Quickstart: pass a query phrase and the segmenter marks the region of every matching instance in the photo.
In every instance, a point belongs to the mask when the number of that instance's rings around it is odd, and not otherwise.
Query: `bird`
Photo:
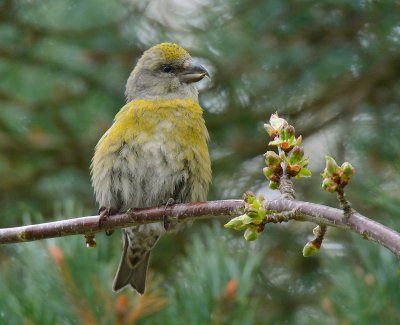
[[[97,143],[90,168],[92,184],[97,202],[104,217],[132,209],[159,206],[164,204],[198,202],[206,201],[211,179],[211,166],[208,148],[209,134],[204,121],[203,112],[198,100],[198,90],[195,83],[210,75],[203,66],[195,62],[185,49],[174,43],[161,43],[150,48],[143,53],[127,80],[125,92],[127,102],[116,115],[113,123]],[[180,230],[183,226],[179,222],[172,223],[167,227],[164,222],[139,225],[122,229],[123,251],[112,289],[117,292],[128,286],[141,295],[145,292],[146,275],[151,251],[163,233]]]

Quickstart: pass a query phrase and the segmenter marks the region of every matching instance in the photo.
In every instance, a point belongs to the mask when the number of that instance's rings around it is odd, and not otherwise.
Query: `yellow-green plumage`
[[[203,67],[193,64],[188,53],[176,44],[162,43],[146,51],[129,77],[126,88],[128,102],[116,116],[113,124],[100,140],[96,147],[91,167],[93,185],[97,201],[101,208],[106,208],[116,212],[126,211],[130,208],[135,208],[156,206],[171,199],[182,202],[206,201],[211,175],[210,160],[207,146],[208,134],[197,98],[197,91],[193,83],[203,78],[208,73]],[[123,230],[124,250],[114,284],[114,291],[129,285],[140,293],[144,292],[147,267],[150,251],[160,236],[166,231],[161,223],[157,223],[126,228]],[[168,230],[178,230],[181,225],[173,224]]]
[[[208,140],[208,133],[202,116],[203,112],[199,104],[192,99],[175,99],[173,100],[134,100],[123,107],[120,112],[116,115],[114,124],[106,134],[102,137],[97,146],[94,158],[94,161],[105,154],[109,152],[111,148],[115,148],[114,151],[118,150],[123,142],[128,142],[134,139],[139,145],[150,140],[146,137],[151,137],[160,132],[160,128],[164,128],[166,132],[164,136],[174,140],[170,142],[170,150],[180,150],[179,146],[187,149],[183,154],[188,155],[185,159],[192,158],[193,148],[198,148],[201,156],[204,160],[206,164],[209,164],[208,151],[206,140]],[[174,127],[169,127],[169,123]]]
[[[186,177],[185,181],[193,184],[188,197],[188,201],[205,201],[211,179],[210,161],[207,147],[208,133],[202,115],[202,109],[195,100],[187,98],[185,99],[163,100],[135,100],[124,106],[116,116],[114,123],[100,140],[96,148],[92,164],[92,177],[98,201],[102,201],[105,206],[115,211],[121,211],[133,207],[142,207],[153,206],[172,197],[173,188],[177,175]],[[162,160],[167,164],[151,172],[171,185],[171,194],[163,188],[153,189],[154,193],[167,192],[153,198],[154,194],[143,197],[142,188],[134,188],[136,198],[129,198],[129,194],[133,194],[131,188],[126,189],[127,193],[122,193],[118,195],[125,198],[124,202],[119,202],[117,196],[108,189],[114,186],[111,181],[115,172],[114,167],[120,168],[121,163],[129,163],[129,159],[120,153],[126,147],[130,148],[128,154],[135,153],[130,164],[133,174],[138,169],[151,168],[155,160],[157,164]],[[150,187],[154,185],[150,180],[146,180]],[[104,181],[105,184],[96,184]],[[123,185],[120,191],[124,191]]]

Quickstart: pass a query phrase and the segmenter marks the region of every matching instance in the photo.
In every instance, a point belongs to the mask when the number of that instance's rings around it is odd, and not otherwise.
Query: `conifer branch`
[[[104,231],[142,224],[159,222],[167,218],[172,222],[183,222],[211,218],[218,219],[238,216],[244,213],[245,205],[244,200],[222,200],[199,203],[177,204],[172,206],[141,209],[132,209],[125,213],[110,216],[99,225],[99,216],[90,216],[12,228],[0,229],[0,244],[19,243],[38,240],[73,235],[89,235]],[[400,233],[368,218],[355,211],[348,218],[343,218],[343,211],[332,207],[301,201],[284,199],[279,199],[264,203],[267,216],[264,223],[276,223],[275,219],[271,217],[271,213],[291,212],[282,214],[286,219],[280,218],[278,222],[295,220],[311,222],[323,226],[329,226],[351,231],[356,233],[368,240],[374,241],[392,251],[395,255],[400,256]]]

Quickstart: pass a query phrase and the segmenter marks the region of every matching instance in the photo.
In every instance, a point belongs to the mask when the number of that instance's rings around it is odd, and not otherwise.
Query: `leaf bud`
[[[253,241],[257,239],[259,234],[256,227],[251,227],[251,226],[247,228],[244,234],[244,236],[245,240],[249,241]]]
[[[304,257],[310,257],[314,255],[319,251],[319,247],[316,246],[313,242],[314,241],[309,241],[304,247],[302,252]]]
[[[329,156],[325,156],[326,162],[325,175],[323,176],[331,176],[338,173],[338,170],[339,168],[336,162],[333,158]]]
[[[324,179],[322,183],[322,188],[327,191],[332,193],[336,191],[338,185],[330,178],[328,177]]]

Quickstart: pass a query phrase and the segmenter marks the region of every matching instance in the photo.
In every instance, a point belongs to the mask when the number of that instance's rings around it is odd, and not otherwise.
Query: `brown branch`
[[[136,225],[163,221],[165,217],[177,222],[210,218],[232,217],[244,214],[244,200],[222,200],[199,203],[178,204],[172,206],[141,209],[132,209],[126,213],[111,216],[99,225],[99,216],[91,216],[46,223],[13,228],[0,229],[0,244],[15,243],[72,235],[85,234],[92,234],[103,231]],[[352,213],[349,218],[343,218],[343,210],[307,202],[283,199],[266,202],[266,210],[276,212],[292,212],[284,214],[288,220],[279,220],[284,221],[296,220],[312,222],[324,226],[330,226],[352,231],[362,236],[366,239],[374,241],[392,251],[395,255],[400,256],[400,233],[368,218],[356,212]]]
[[[347,199],[344,191],[343,186],[339,186],[339,187],[336,191],[337,197],[344,214],[344,217],[347,218],[350,216],[353,211],[353,210],[350,203]]]

